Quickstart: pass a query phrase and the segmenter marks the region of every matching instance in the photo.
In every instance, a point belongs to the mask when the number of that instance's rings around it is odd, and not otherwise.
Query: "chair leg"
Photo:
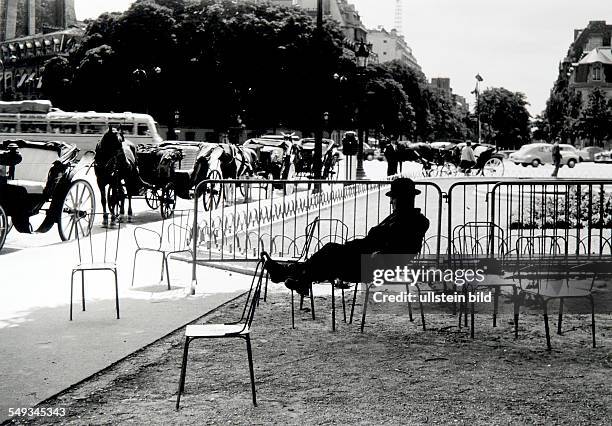
[[[406,283],[406,294],[408,306],[409,316],[410,323],[414,321],[413,316],[412,307],[409,296],[410,294],[409,285],[410,284]]]
[[[170,277],[168,257],[164,252],[163,254],[164,258],[163,262],[165,263],[166,274],[167,282],[167,289],[170,290],[171,290],[171,286]],[[163,283],[163,279],[162,277],[162,281]]]
[[[558,325],[557,329],[557,333],[558,335],[562,335],[562,322],[563,316],[564,302],[564,298],[560,298],[559,307]]]
[[[263,298],[264,302],[267,302],[267,295],[268,287],[269,277],[269,273],[266,273],[266,278],[264,290],[264,296]]]
[[[368,302],[370,286],[366,283],[366,290],[364,298],[364,302],[362,316],[361,327],[361,331],[363,334],[366,318],[366,317]]]
[[[543,308],[543,314],[544,320],[545,330],[547,345],[547,350],[550,351],[552,349],[550,341],[550,333],[548,319],[548,314],[547,305],[548,301],[540,297],[540,300],[542,304]]]
[[[517,288],[513,287],[514,312],[514,325],[515,339],[519,338],[518,337],[518,324],[519,320],[520,304],[520,299]]]
[[[131,285],[133,288],[135,279],[135,274],[137,259],[137,257],[138,253],[142,250],[138,249],[135,251],[133,263],[132,276]]]
[[[473,340],[474,336],[474,330],[475,324],[474,326],[475,314],[475,304],[476,303],[472,302],[470,304],[470,336]]]
[[[295,329],[295,321],[294,304],[294,292],[295,291],[291,290],[291,313],[292,329]]]
[[[81,291],[82,297],[82,309],[83,313],[86,309],[85,304],[85,282],[84,280],[85,272],[83,269],[81,272],[81,281],[82,293]]]
[[[73,317],[73,289],[74,277],[75,271],[72,271],[71,275],[70,294],[70,303],[69,320],[72,321]]]
[[[355,283],[355,285],[353,297],[351,306],[351,310],[349,320],[349,324],[352,324],[353,320],[354,311],[356,300],[358,289],[359,284],[357,283]]]
[[[163,283],[165,264],[166,264],[165,259],[166,261],[166,254],[165,252],[161,252],[162,256],[161,264],[160,283]]]
[[[119,308],[119,303],[118,284],[118,280],[117,271],[115,270],[111,271],[113,272],[115,281],[115,285],[116,305],[116,315],[117,319],[120,319]]]
[[[176,410],[178,410],[180,402],[181,395],[184,390],[187,362],[189,345],[190,343],[190,338],[186,338],[184,349],[182,364],[178,390],[176,406]]]
[[[252,356],[252,352],[250,340],[250,336],[248,335],[247,334],[246,339],[248,359],[249,364],[250,376],[252,395],[253,405],[257,407],[256,394],[255,383],[253,363]]]
[[[335,325],[336,321],[335,314],[335,288],[334,281],[331,281],[332,299],[332,331],[335,331],[336,329]]]
[[[342,302],[343,316],[343,322],[346,323],[347,321],[346,310],[345,295],[344,288],[342,288],[341,291]]]
[[[498,307],[500,291],[500,287],[496,287],[494,292],[494,296],[493,325],[494,328],[497,327],[497,323]]]
[[[303,306],[304,296],[302,295],[300,295],[300,305],[299,309],[300,311],[303,310]]]
[[[423,304],[421,300],[421,293],[419,288],[417,286],[419,300],[420,312],[421,316],[422,324],[423,331],[426,331],[426,326],[424,313],[424,309]]]
[[[591,305],[591,312],[592,322],[591,326],[592,334],[592,340],[593,348],[597,347],[596,346],[596,341],[595,320],[594,303],[594,299],[592,295],[591,294],[589,297]]]
[[[311,309],[312,319],[315,320],[315,309],[313,291],[313,286],[311,282],[310,287],[310,295]]]

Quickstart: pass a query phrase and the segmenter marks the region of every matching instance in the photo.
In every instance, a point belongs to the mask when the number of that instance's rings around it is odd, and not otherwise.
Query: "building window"
[[[601,81],[601,66],[599,65],[597,65],[593,67],[593,72],[592,77],[593,81]]]
[[[387,40],[383,40],[383,43],[386,44],[387,42]]]
[[[383,55],[387,55],[387,52],[383,52]]]

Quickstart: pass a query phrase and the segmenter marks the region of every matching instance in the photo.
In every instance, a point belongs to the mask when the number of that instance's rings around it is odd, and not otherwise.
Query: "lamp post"
[[[357,160],[356,179],[361,180],[367,178],[363,165],[363,159],[364,139],[365,137],[364,130],[361,126],[363,125],[363,112],[365,103],[363,98],[359,100],[358,115],[358,147]],[[365,93],[365,68],[367,67],[369,54],[369,46],[362,39],[359,43],[355,51],[355,55],[357,62],[358,71],[362,81],[362,86]]]
[[[479,95],[480,91],[479,90],[479,85],[483,80],[479,73],[475,76],[476,82],[476,89],[475,87],[476,104],[477,121],[478,129],[478,142],[480,145],[481,141],[481,121],[480,114]]]
[[[322,160],[323,128],[324,124],[322,118],[323,109],[322,104],[322,94],[319,89],[316,94],[316,117],[317,123],[315,124],[316,128],[314,135],[315,142],[313,157],[314,178],[319,180],[322,176]],[[323,39],[323,0],[317,0],[316,39],[317,45],[321,47]],[[314,192],[320,192],[320,187],[315,185]],[[321,73],[317,73],[317,77],[319,77]]]

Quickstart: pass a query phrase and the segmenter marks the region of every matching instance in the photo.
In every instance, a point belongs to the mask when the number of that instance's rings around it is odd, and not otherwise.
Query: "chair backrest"
[[[101,223],[103,216],[100,212],[94,215],[94,228],[87,236],[83,236],[78,233],[76,235],[79,263],[114,263],[117,261],[120,244],[120,234],[122,226],[120,221],[108,225],[104,228],[95,226]]]
[[[519,237],[516,242],[514,272],[524,271],[518,275],[524,277],[519,280],[519,284],[523,287],[523,280],[527,280],[530,285],[545,286],[552,282],[557,283],[566,279],[570,268],[567,246],[567,240],[565,237],[556,235],[534,235]]]
[[[491,222],[469,222],[456,226],[453,230],[452,239],[450,243],[450,247],[452,255],[451,262],[454,268],[470,268],[474,269],[481,265],[484,259],[496,259],[502,262],[508,250],[506,246],[503,229],[497,225]]]
[[[261,292],[262,283],[266,274],[264,267],[264,259],[262,258],[257,264],[252,278],[252,282],[247,296],[240,320],[237,322],[243,324],[242,332],[249,328],[250,330],[254,318],[256,309],[259,303]]]
[[[304,259],[309,257],[313,252],[319,249],[323,245],[327,243],[334,243],[343,244],[347,241],[349,233],[349,229],[347,225],[339,219],[316,217],[312,222],[307,225],[306,230],[307,239],[303,253]],[[316,237],[317,244],[313,244]]]
[[[19,149],[22,159],[21,163],[16,166],[14,179],[19,180],[26,180],[40,182],[46,182],[48,177],[49,172],[54,161],[58,160],[59,156],[58,152],[53,150],[30,147],[24,147]]]
[[[192,210],[176,210],[170,218],[164,220],[164,224],[162,226],[162,240],[175,251],[190,250],[193,236],[192,231]]]

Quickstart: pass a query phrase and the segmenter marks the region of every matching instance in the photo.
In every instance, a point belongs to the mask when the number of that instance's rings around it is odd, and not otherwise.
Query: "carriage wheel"
[[[95,195],[92,186],[86,180],[75,180],[71,185],[65,197],[60,215],[58,221],[58,229],[62,242],[77,237],[81,238],[89,235],[93,226],[95,215]]]
[[[8,218],[3,208],[0,205],[0,251],[5,243],[6,237],[9,231],[9,227]]]
[[[502,160],[498,158],[490,158],[485,164],[483,168],[483,176],[504,176],[504,165]]]
[[[223,185],[218,182],[213,183],[206,183],[204,191],[203,202],[204,209],[207,211],[213,210],[218,207],[220,202],[223,190]],[[217,170],[213,170],[207,175],[207,180],[221,180],[222,178],[221,172]]]
[[[163,219],[167,219],[173,215],[176,205],[176,194],[174,189],[171,185],[167,185],[161,192],[162,194],[158,200],[161,216]]]
[[[145,193],[145,200],[149,208],[153,210],[157,210],[160,206],[160,198],[163,196],[163,192],[161,188],[156,188],[152,189],[147,189]]]

